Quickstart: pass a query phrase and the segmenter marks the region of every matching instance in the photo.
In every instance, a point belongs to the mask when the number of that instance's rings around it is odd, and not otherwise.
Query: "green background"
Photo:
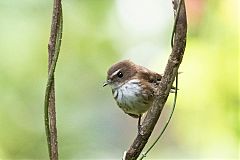
[[[118,108],[113,99],[110,88],[102,88],[102,84],[106,77],[106,71],[114,63],[122,59],[130,59],[136,63],[143,65],[157,72],[162,73],[170,51],[170,38],[173,22],[171,1],[155,0],[150,1],[104,0],[69,0],[63,2],[64,21],[62,46],[56,70],[56,95],[59,155],[60,159],[120,159],[132,142],[136,134],[137,128],[137,121],[126,115]],[[179,89],[177,107],[172,120],[163,137],[149,154],[147,159],[237,159],[239,155],[239,97],[239,10],[239,0],[223,0],[195,1],[187,0],[188,24],[188,34],[186,52],[180,69],[183,73],[179,77]],[[43,117],[43,106],[45,87],[47,79],[47,47],[50,30],[52,10],[52,1],[11,0],[7,1],[0,1],[0,159],[48,159]],[[170,112],[173,96],[170,96],[162,114],[159,122],[150,140],[150,144],[159,133]]]

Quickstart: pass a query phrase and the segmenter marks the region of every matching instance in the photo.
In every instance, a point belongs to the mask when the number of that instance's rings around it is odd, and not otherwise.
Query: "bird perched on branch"
[[[151,107],[156,96],[156,92],[160,81],[162,77],[161,75],[146,68],[142,66],[135,64],[129,60],[123,60],[111,66],[107,73],[107,79],[103,86],[109,85],[111,87],[113,96],[116,101],[118,106],[127,114],[134,118],[138,118],[138,130],[141,126],[141,117],[143,113],[144,113]]]

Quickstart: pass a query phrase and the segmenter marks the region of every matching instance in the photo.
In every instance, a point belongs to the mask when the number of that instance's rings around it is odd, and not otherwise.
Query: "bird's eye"
[[[122,78],[123,76],[122,72],[118,72],[117,75],[119,78]]]

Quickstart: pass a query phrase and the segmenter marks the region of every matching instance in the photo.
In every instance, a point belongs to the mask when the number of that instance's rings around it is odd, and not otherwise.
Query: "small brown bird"
[[[134,64],[134,63],[128,60],[123,60],[111,66],[107,73],[107,80],[103,86],[109,85],[111,87],[113,96],[116,101],[118,106],[127,114],[135,118],[139,118],[138,127],[140,127],[140,122],[142,114],[148,110],[152,104],[156,94],[157,87],[162,77],[161,75],[146,68],[142,66]]]

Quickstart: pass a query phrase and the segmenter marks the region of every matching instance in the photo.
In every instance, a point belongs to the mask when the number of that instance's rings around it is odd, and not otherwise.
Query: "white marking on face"
[[[121,69],[116,70],[118,71],[113,72],[111,76],[109,77],[113,77],[118,74],[118,73]]]

